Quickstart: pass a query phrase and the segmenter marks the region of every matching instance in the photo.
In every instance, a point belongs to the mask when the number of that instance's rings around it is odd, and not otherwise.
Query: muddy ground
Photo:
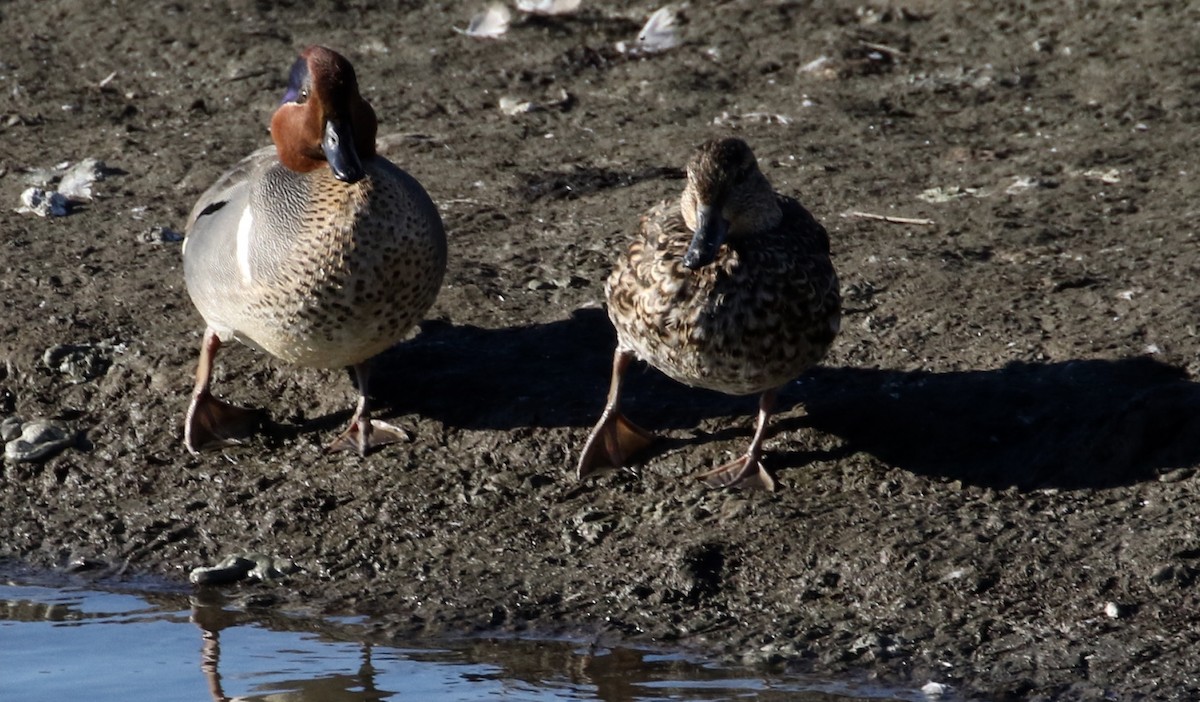
[[[593,2],[571,19],[518,19],[502,41],[458,35],[480,2],[317,2],[112,3],[99,0],[15,0],[0,7],[0,418],[60,418],[82,433],[76,445],[44,463],[5,463],[0,481],[0,554],[40,566],[186,578],[190,569],[248,549],[290,557],[304,569],[281,586],[238,585],[251,604],[381,615],[380,636],[496,631],[607,637],[695,648],[736,659],[919,687],[932,680],[990,699],[1183,699],[1200,695],[1200,476],[1200,420],[1196,142],[1200,116],[1200,8],[1189,2],[888,3],[728,2],[685,6],[682,46],[655,57],[620,54],[655,5]],[[377,362],[382,411],[414,438],[364,460],[320,451],[347,418],[355,395],[345,372],[298,370],[233,345],[219,359],[216,390],[234,401],[268,407],[277,423],[251,446],[194,458],[181,447],[181,427],[202,326],[183,289],[179,244],[171,240],[197,197],[224,169],[261,144],[296,50],[315,41],[343,50],[355,63],[390,157],[421,180],[443,211],[452,254],[445,289],[417,335]],[[747,138],[777,188],[799,196],[829,229],[848,307],[842,334],[824,365],[788,388],[767,450],[783,489],[774,495],[705,491],[689,475],[740,454],[750,437],[754,402],[685,389],[648,370],[631,374],[627,413],[669,437],[632,473],[610,473],[582,485],[571,475],[576,453],[603,403],[614,336],[602,311],[602,279],[643,209],[681,189],[680,168],[696,142],[731,132]],[[48,219],[13,212],[31,170],[95,156],[116,171],[67,217]],[[545,106],[510,117],[497,107],[504,96]],[[901,224],[847,215],[854,211],[932,220],[932,224]],[[94,363],[62,366],[62,344],[80,346]]]

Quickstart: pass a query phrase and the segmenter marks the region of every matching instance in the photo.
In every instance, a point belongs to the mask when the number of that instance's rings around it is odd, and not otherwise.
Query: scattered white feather
[[[32,213],[42,217],[60,217],[68,214],[67,206],[68,202],[67,198],[57,191],[48,191],[38,187],[31,187],[21,193],[20,198],[21,206],[15,210],[19,213]]]
[[[824,71],[831,67],[832,59],[828,56],[822,55],[799,67],[799,71],[805,73],[814,73]]]
[[[1006,194],[1015,195],[1022,193],[1030,189],[1038,187],[1041,182],[1037,177],[1024,175],[1012,176],[1012,183],[1008,185],[1005,189]]]
[[[965,187],[954,185],[955,186],[937,187],[926,189],[916,196],[919,200],[934,204],[938,204],[970,196],[977,196],[982,197],[983,193],[977,188]]]
[[[515,116],[526,113],[544,110],[558,110],[568,108],[573,99],[564,88],[560,92],[557,100],[552,100],[541,103],[505,96],[499,98],[499,109],[508,116]]]
[[[492,4],[483,12],[472,17],[466,29],[462,30],[455,28],[455,30],[468,36],[479,38],[497,38],[503,35],[508,31],[511,19],[511,13],[505,5],[499,4]]]
[[[515,116],[521,114],[536,111],[539,105],[530,101],[523,101],[505,96],[500,98],[499,103],[499,107],[502,112],[509,116]]]
[[[517,0],[516,6],[519,11],[530,14],[546,16],[558,16],[572,14],[578,11],[581,5],[581,0]]]
[[[95,182],[104,178],[104,163],[94,158],[86,158],[67,170],[63,175],[57,187],[58,192],[70,200],[79,201],[87,201],[93,198],[92,186]]]
[[[736,127],[746,123],[773,124],[786,125],[791,124],[793,120],[789,115],[765,112],[750,112],[742,114],[732,114],[725,111],[720,115],[714,118],[712,122],[715,126]]]
[[[87,158],[71,166],[70,162],[62,162],[50,169],[34,169],[24,179],[35,186],[25,190],[20,197],[21,206],[15,211],[21,213],[32,213],[44,217],[56,217],[68,215],[70,204],[93,200],[93,184],[107,176],[107,168],[103,161],[93,158]]]
[[[631,53],[658,53],[677,47],[680,42],[679,32],[676,15],[669,5],[654,12],[640,31],[637,38],[636,47],[632,50],[628,50],[623,43],[618,43],[618,50],[627,51]]]
[[[1081,173],[1085,178],[1094,179],[1107,184],[1116,184],[1121,181],[1120,170],[1115,168],[1103,169],[1090,169]]]

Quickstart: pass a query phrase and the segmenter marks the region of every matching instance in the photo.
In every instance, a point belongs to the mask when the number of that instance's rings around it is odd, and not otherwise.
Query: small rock
[[[1117,603],[1109,601],[1105,605],[1104,609],[1106,616],[1112,619],[1117,619],[1121,617],[1122,613],[1122,608]]]
[[[192,570],[189,576],[190,583],[201,585],[211,585],[230,584],[245,579],[250,572],[257,564],[254,560],[241,556],[228,556],[213,567],[199,567]]]
[[[21,435],[22,422],[18,417],[12,416],[0,421],[0,438],[5,442],[13,441]]]
[[[255,566],[248,574],[249,578],[265,582],[275,581],[299,570],[292,560],[281,557],[260,557],[256,562]]]
[[[921,691],[926,697],[942,697],[949,691],[949,687],[941,683],[931,681],[922,686]]]
[[[1169,471],[1163,474],[1158,477],[1159,482],[1168,483],[1179,482],[1189,478],[1195,473],[1192,468],[1185,467]]]
[[[162,244],[169,243],[177,243],[183,241],[185,237],[184,234],[164,226],[155,226],[141,235],[141,241],[148,243]]]
[[[216,585],[231,584],[247,579],[270,582],[300,570],[290,559],[273,557],[259,552],[228,556],[213,567],[199,567],[192,570],[189,576],[190,583],[201,585]]]
[[[611,515],[603,511],[584,509],[572,518],[576,526],[576,532],[581,539],[587,543],[594,545],[600,542],[614,527],[614,521]]]
[[[544,16],[551,16],[568,15],[578,11],[582,0],[516,0],[516,6],[519,11],[526,13]]]
[[[67,564],[67,571],[74,573],[79,573],[96,570],[109,567],[110,564],[102,560],[85,556],[75,555],[70,558]]]
[[[77,434],[64,423],[56,420],[38,419],[25,424],[21,428],[21,435],[17,438],[6,442],[5,455],[6,460],[16,463],[25,462],[37,462],[47,459],[75,442]]]
[[[1197,574],[1196,570],[1185,565],[1163,564],[1157,568],[1148,578],[1151,587],[1188,587],[1195,581]]]
[[[465,30],[455,29],[461,33],[471,37],[492,39],[500,37],[508,31],[511,20],[511,13],[505,5],[498,3],[494,3],[482,12],[473,16]]]
[[[60,344],[45,350],[41,361],[45,367],[65,375],[72,384],[80,384],[104,375],[108,370],[112,362],[107,350],[101,346],[88,344],[80,345]]]

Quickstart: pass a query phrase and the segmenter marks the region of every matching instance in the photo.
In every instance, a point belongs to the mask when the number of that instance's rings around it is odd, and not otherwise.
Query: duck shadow
[[[788,397],[804,402],[807,416],[784,419],[775,426],[778,433],[804,426],[841,437],[849,449],[869,453],[887,464],[918,474],[992,487],[1083,489],[1112,487],[1155,479],[1160,473],[1200,463],[1200,385],[1188,380],[1183,370],[1145,357],[1116,360],[1078,360],[1049,364],[1013,363],[996,370],[937,373],[822,367],[811,372]]]
[[[1078,489],[1115,486],[1149,480],[1170,469],[1200,464],[1200,384],[1190,382],[1182,370],[1145,357],[1116,360],[1076,360],[1050,364],[1014,363],[998,369],[941,373],[854,368],[816,368],[781,391],[778,413],[803,403],[806,415],[776,417],[771,432],[775,438],[800,429],[835,435],[845,443],[834,451],[771,451],[767,464],[778,469],[865,452],[890,465],[913,473],[993,487]],[[615,334],[602,309],[580,309],[569,318],[542,325],[494,329],[432,321],[422,324],[420,334],[376,359],[371,387],[384,415],[414,413],[463,429],[511,430],[521,427],[591,427],[601,413],[608,387]],[[693,428],[702,418],[744,417],[742,426],[661,443],[655,453],[672,447],[729,438],[751,437],[757,398],[735,397],[686,387],[639,363],[626,376],[622,409],[635,421],[652,430]]]
[[[520,427],[590,427],[597,421],[605,403],[616,341],[614,330],[602,309],[579,309],[568,318],[546,324],[495,329],[433,321],[423,322],[418,336],[387,351],[374,361],[371,384],[373,397],[392,414],[414,413],[465,429],[511,430]],[[754,398],[740,398],[684,387],[644,364],[638,364],[626,374],[622,406],[631,416],[656,420],[651,425],[657,429],[691,427],[705,417],[732,416],[754,411]]]

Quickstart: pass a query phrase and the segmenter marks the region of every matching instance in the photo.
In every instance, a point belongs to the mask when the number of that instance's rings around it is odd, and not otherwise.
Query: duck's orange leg
[[[735,487],[745,489],[754,489],[774,491],[776,487],[775,481],[761,464],[762,445],[764,441],[769,418],[773,411],[778,389],[765,391],[760,398],[760,403],[755,434],[746,453],[740,458],[697,476],[701,480],[711,487],[718,488]]]
[[[366,456],[372,449],[388,444],[409,441],[409,435],[404,430],[382,421],[371,419],[370,414],[369,385],[370,370],[367,361],[354,366],[359,392],[359,398],[356,411],[347,428],[325,449],[329,452],[347,450],[357,451],[362,456]]]
[[[619,410],[620,394],[623,377],[634,357],[632,353],[618,349],[614,355],[611,382],[606,404],[601,418],[592,431],[582,452],[577,469],[577,475],[581,479],[603,468],[622,468],[627,459],[649,446],[655,439],[654,435],[633,423],[623,416]]]
[[[240,443],[259,429],[267,417],[263,410],[238,407],[219,400],[211,394],[211,378],[214,359],[221,345],[221,340],[211,328],[206,330],[202,343],[193,392],[185,420],[184,436],[187,449],[194,454],[202,450],[222,447]]]

